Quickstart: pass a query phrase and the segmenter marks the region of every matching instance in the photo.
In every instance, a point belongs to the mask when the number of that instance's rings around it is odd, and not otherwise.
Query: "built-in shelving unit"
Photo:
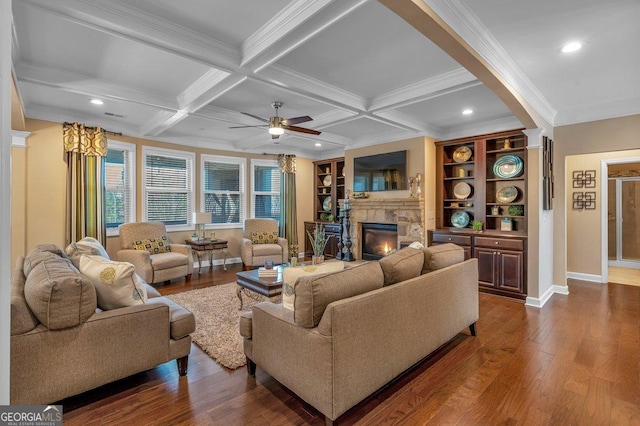
[[[314,198],[314,203],[315,221],[328,222],[336,222],[338,217],[339,211],[338,200],[345,198],[345,180],[344,157],[318,161],[314,162],[315,178],[315,182],[314,187],[316,195]]]

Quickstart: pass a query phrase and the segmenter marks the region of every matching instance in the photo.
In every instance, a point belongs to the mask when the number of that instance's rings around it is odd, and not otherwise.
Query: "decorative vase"
[[[321,255],[317,256],[313,255],[312,258],[312,263],[313,265],[317,265],[323,263],[324,261],[324,255]]]

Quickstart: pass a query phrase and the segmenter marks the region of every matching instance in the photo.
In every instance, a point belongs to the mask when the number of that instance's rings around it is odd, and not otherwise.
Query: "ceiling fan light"
[[[268,130],[268,132],[272,135],[280,135],[284,134],[284,129],[281,127],[270,127]]]

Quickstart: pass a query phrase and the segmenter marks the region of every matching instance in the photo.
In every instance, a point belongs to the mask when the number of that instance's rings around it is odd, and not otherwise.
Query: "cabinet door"
[[[474,257],[478,259],[478,272],[480,285],[491,287],[495,287],[497,281],[496,256],[496,251],[491,249],[475,248],[474,253]]]
[[[500,251],[497,256],[497,263],[498,273],[497,288],[504,290],[512,291],[520,293],[524,293],[523,282],[524,253],[520,252]]]

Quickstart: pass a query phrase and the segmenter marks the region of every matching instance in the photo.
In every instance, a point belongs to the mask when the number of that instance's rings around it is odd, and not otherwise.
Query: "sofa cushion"
[[[151,255],[151,262],[154,270],[161,270],[188,265],[188,258],[184,254],[176,252],[165,252],[167,253],[162,253]]]
[[[427,247],[423,249],[424,257],[424,265],[422,269],[422,273],[426,273],[447,267],[464,261],[464,252],[463,248],[451,243],[446,243]]]
[[[75,267],[78,268],[81,255],[97,255],[109,260],[109,257],[106,251],[100,242],[94,238],[90,237],[85,237],[77,242],[73,243],[66,247],[65,251],[66,255],[70,258]]]
[[[336,272],[344,269],[344,262],[340,261],[329,261],[318,265],[309,265],[293,267],[287,267],[283,269],[282,278],[283,278],[282,295],[282,301],[283,307],[293,310],[294,306],[295,295],[294,286],[299,277],[315,275],[326,273]]]
[[[69,259],[59,257],[55,259],[49,259],[39,263],[31,272],[26,279],[24,293],[29,307],[37,319],[46,327],[51,330],[73,327],[81,324],[94,314],[97,306],[96,292],[93,284],[72,265]]]
[[[40,263],[46,260],[55,260],[59,258],[67,259],[67,256],[61,248],[53,244],[44,244],[36,246],[24,259],[23,271],[26,278],[34,268]]]
[[[133,248],[137,250],[147,251],[153,254],[163,253],[171,251],[169,242],[167,236],[162,236],[161,238],[157,238],[137,240],[132,243]]]
[[[332,302],[365,293],[382,287],[384,282],[384,275],[378,262],[367,262],[342,271],[326,274],[299,277],[294,286],[295,295],[294,321],[297,325],[308,328],[312,328],[317,326],[327,306]]]
[[[11,335],[23,334],[32,330],[37,327],[39,323],[37,319],[30,310],[24,294],[25,281],[26,279],[23,273],[24,258],[20,258],[16,263],[11,280],[11,290],[10,294],[11,298]]]
[[[252,243],[257,245],[262,244],[278,244],[278,232],[268,232],[252,232],[251,237]]]
[[[83,255],[80,259],[80,272],[91,280],[96,289],[98,305],[100,309],[107,310],[147,303],[147,295],[144,281],[135,273],[135,269],[132,263],[112,261],[99,256]]]
[[[195,318],[192,312],[175,302],[165,297],[155,297],[148,300],[148,304],[166,304],[169,308],[170,334],[172,339],[178,340],[186,336],[195,331]]]
[[[384,286],[391,285],[420,275],[423,268],[424,255],[421,249],[407,247],[381,258],[379,262],[384,274]]]

